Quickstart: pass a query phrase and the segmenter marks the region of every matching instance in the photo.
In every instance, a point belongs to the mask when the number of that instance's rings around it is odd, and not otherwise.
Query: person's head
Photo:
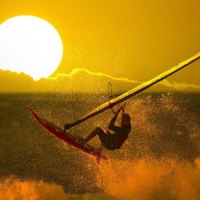
[[[130,124],[130,119],[131,121],[130,115],[125,113],[122,113],[121,121],[121,125],[124,126],[126,126]]]

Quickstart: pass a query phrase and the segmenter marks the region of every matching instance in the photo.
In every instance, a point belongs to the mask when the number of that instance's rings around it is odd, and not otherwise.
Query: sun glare
[[[31,76],[35,80],[42,78],[47,78],[56,70],[60,63],[62,58],[63,52],[63,47],[61,38],[59,34],[55,28],[51,24],[44,20],[40,18],[32,16],[19,16],[8,19],[0,25],[0,69],[13,71],[19,73],[23,72]]]

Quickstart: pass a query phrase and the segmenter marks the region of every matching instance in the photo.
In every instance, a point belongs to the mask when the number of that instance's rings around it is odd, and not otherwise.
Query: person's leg
[[[99,127],[98,127],[92,131],[84,140],[83,138],[83,142],[84,144],[88,142],[92,139],[97,135],[101,133],[101,132],[105,132]]]

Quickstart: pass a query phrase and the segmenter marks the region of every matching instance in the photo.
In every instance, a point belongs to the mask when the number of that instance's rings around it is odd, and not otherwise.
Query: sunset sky
[[[52,1],[46,0],[0,0],[0,24],[12,17],[23,15],[32,15],[44,19],[54,26],[59,33],[63,43],[63,58],[57,70],[53,73],[52,77],[61,77],[62,81],[56,80],[62,89],[69,80],[71,85],[76,91],[86,75],[96,82],[101,80],[97,78],[96,74],[101,72],[102,78],[107,80],[98,86],[107,88],[106,81],[115,80],[119,78],[124,78],[137,84],[152,78],[157,75],[200,51],[200,0],[194,0],[161,1],[135,0],[62,0]],[[4,70],[0,70],[0,92],[11,91],[32,91],[42,87],[53,81],[55,79],[34,81],[29,77],[23,74],[19,75]],[[200,61],[197,61],[171,77],[167,79],[168,83],[173,84],[178,84],[180,87],[188,85],[195,88],[200,91],[199,87]],[[69,79],[63,80],[61,74]],[[74,72],[75,76],[68,76]],[[96,83],[89,87],[96,87]],[[0,66],[1,64],[1,54],[0,56]],[[52,92],[56,89],[52,87]],[[88,86],[85,82],[84,87]]]

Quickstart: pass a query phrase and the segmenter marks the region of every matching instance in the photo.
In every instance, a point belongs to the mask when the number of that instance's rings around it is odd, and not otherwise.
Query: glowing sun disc
[[[56,70],[60,63],[62,58],[63,52],[63,47],[61,38],[59,34],[55,28],[51,24],[44,20],[40,18],[33,16],[19,16],[8,19],[0,25],[0,69],[13,71],[19,73],[23,72],[31,76],[35,80],[48,77]]]

